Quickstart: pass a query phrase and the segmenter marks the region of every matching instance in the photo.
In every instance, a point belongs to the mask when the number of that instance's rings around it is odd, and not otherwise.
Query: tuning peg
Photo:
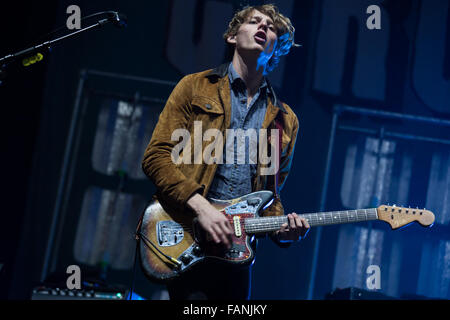
[[[396,207],[396,204],[393,204],[393,207]]]

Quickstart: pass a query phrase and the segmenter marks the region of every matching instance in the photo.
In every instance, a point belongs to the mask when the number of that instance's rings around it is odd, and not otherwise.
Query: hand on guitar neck
[[[310,226],[307,221],[303,218],[299,217],[296,213],[292,213],[287,215],[289,224],[287,223],[282,224],[280,230],[276,230],[275,234],[280,242],[291,242],[300,240],[305,237],[309,230]]]
[[[217,244],[222,243],[229,249],[231,246],[231,237],[233,233],[232,227],[227,219],[224,214],[219,211],[213,206],[210,203],[206,198],[199,194],[196,194],[187,201],[187,205],[192,209],[197,216],[199,222],[201,226],[211,237]]]

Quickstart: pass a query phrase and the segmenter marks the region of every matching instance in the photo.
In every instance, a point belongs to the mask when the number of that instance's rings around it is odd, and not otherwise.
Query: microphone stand
[[[108,13],[109,17],[98,21],[97,23],[79,30],[75,31],[71,33],[60,37],[53,40],[47,41],[16,53],[7,55],[1,58],[0,59],[0,86],[6,77],[6,67],[11,63],[21,58],[33,56],[35,54],[40,50],[50,51],[53,45],[66,39],[71,38],[84,32],[89,30],[101,27],[109,23],[113,23],[115,25],[119,27],[125,26],[125,21],[120,19],[121,15],[116,12],[111,12],[113,13]],[[38,61],[36,59],[33,63]]]

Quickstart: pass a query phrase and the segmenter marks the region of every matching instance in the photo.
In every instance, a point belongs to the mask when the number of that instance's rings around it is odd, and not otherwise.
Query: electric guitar
[[[273,193],[269,191],[257,191],[232,200],[225,201],[221,200],[209,199],[213,206],[225,215],[234,229],[231,248],[227,249],[223,244],[217,245],[200,226],[197,219],[187,214],[167,213],[156,199],[144,211],[140,227],[137,235],[141,241],[139,250],[141,266],[146,276],[155,281],[164,282],[175,278],[189,269],[194,265],[208,259],[215,259],[238,265],[244,265],[251,264],[254,258],[254,251],[251,245],[252,236],[272,232],[280,229],[281,225],[288,222],[287,216],[278,216],[260,217],[259,213],[272,199]],[[310,226],[322,226],[374,220],[381,220],[389,223],[393,230],[407,225],[415,221],[424,226],[431,226],[435,220],[433,212],[426,210],[382,205],[377,208],[303,214],[299,215],[307,220]]]

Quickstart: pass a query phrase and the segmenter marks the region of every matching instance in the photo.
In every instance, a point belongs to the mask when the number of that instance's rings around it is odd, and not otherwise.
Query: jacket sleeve
[[[158,196],[177,209],[184,210],[186,201],[195,193],[204,189],[197,182],[184,175],[178,168],[172,159],[172,150],[179,141],[172,141],[172,133],[177,129],[187,129],[192,112],[190,103],[192,95],[192,83],[190,76],[186,76],[177,84],[169,97],[156,125],[151,139],[144,153],[142,164],[142,168],[144,172],[156,186]]]

